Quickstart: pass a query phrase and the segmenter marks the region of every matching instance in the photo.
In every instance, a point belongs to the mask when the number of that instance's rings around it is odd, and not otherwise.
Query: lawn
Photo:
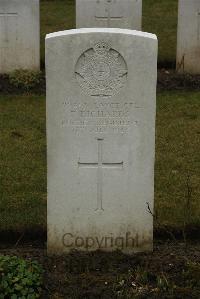
[[[145,31],[157,34],[159,41],[159,58],[158,58],[160,66],[175,66],[176,50],[177,20],[177,6],[178,0],[143,0],[143,31]],[[71,29],[75,28],[75,0],[41,0],[41,58],[43,68],[44,66],[44,40],[47,33],[63,30]]]
[[[0,95],[0,109],[1,113],[0,124],[1,132],[0,141],[0,230],[22,230],[27,229],[31,230],[35,228],[46,229],[46,147],[45,124],[45,96],[6,96]],[[200,192],[200,103],[200,92],[174,92],[159,92],[157,100],[157,128],[156,151],[155,182],[155,206],[158,219],[154,225],[161,227],[165,224],[175,228],[181,228],[185,225],[200,225],[200,206],[199,202]]]
[[[0,124],[1,131],[0,158],[0,229],[13,229],[15,230],[36,227],[44,228],[46,224],[46,151],[45,128],[45,108],[44,97],[40,98],[29,96],[0,96],[0,109],[1,113]]]

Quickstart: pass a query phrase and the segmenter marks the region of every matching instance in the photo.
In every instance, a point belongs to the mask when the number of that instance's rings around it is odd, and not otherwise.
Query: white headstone
[[[76,28],[87,28],[96,27],[119,28],[130,29],[141,30],[142,18],[142,0],[81,0],[76,0]]]
[[[60,253],[67,252],[72,249],[87,250],[94,250],[99,249],[109,251],[119,249],[127,253],[148,250],[152,250],[153,218],[148,211],[147,202],[153,211],[154,185],[154,162],[157,55],[157,40],[155,35],[132,30],[99,28],[72,30],[49,34],[46,38],[47,110],[48,162],[48,247],[49,253]]]
[[[194,74],[200,74],[200,0],[179,0],[178,19],[178,26],[177,49],[177,71],[189,73]]]
[[[39,4],[39,0],[0,0],[0,73],[6,73],[18,69],[27,69],[36,70],[40,68],[40,35]]]

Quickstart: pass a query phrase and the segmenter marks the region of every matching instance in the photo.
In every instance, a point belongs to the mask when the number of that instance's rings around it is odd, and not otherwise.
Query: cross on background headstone
[[[0,69],[0,73],[9,73],[17,69],[39,70],[40,66],[40,23],[39,18],[40,0],[0,0]]]
[[[15,16],[19,14],[17,13],[0,13],[0,17],[6,17]]]
[[[142,0],[76,0],[76,28],[119,28],[128,29],[141,30],[142,20]]]
[[[197,32],[198,36],[197,37],[198,41],[200,41],[200,12],[199,10],[197,14],[198,20],[198,27]]]
[[[18,16],[18,13],[13,12],[13,13],[0,12],[0,23],[1,27],[0,29],[2,38],[3,38],[2,42],[4,42],[8,43],[9,41],[9,34],[11,30],[16,30],[17,24],[16,20]],[[7,22],[6,18],[12,18],[10,17],[14,18],[12,19],[14,23],[15,24]],[[14,33],[14,35],[10,35],[13,36],[16,40],[17,38],[17,37]],[[3,44],[2,43],[1,47],[5,48],[5,45]]]
[[[95,19],[98,20],[107,21],[107,26],[108,28],[111,27],[111,22],[115,20],[115,21],[123,19],[123,15],[115,15],[113,12],[113,5],[117,5],[111,1],[113,0],[106,0],[106,4],[105,2],[106,7],[99,11],[99,5],[102,5],[102,3],[97,2],[96,12]]]
[[[103,169],[110,169],[108,168],[115,169],[122,169],[123,165],[123,162],[109,163],[103,162],[103,140],[105,139],[99,138],[97,139],[98,143],[98,162],[84,163],[86,162],[78,162],[78,166],[84,168],[97,168],[97,206],[96,211],[100,210],[104,210],[103,207],[102,192],[103,194]]]

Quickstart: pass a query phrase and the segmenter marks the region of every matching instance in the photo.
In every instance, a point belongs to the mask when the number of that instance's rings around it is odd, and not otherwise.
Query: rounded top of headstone
[[[128,35],[135,36],[152,39],[153,40],[157,40],[157,36],[154,34],[141,31],[127,29],[113,28],[82,28],[80,29],[75,29],[60,31],[52,33],[50,33],[46,35],[46,39],[54,38],[59,37],[71,35],[80,34],[99,33],[106,33],[119,34],[123,34]]]

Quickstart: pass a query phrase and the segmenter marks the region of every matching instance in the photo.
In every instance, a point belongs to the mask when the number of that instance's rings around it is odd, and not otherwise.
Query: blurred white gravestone
[[[47,110],[48,186],[48,253],[61,253],[68,252],[72,249],[87,250],[94,250],[99,249],[107,251],[119,249],[126,253],[152,250],[153,240],[153,216],[148,212],[147,203],[153,211],[154,183],[155,123],[156,97],[157,49],[157,39],[155,35],[131,30],[98,28],[100,29],[84,29],[72,30],[49,34],[46,38]]]
[[[184,72],[194,74],[200,74],[200,0],[179,0],[178,17],[178,26],[177,49],[177,71],[182,73]]]
[[[94,27],[119,28],[141,30],[142,18],[142,0],[82,0],[76,0],[76,28],[89,28]]]
[[[38,70],[40,67],[40,31],[39,8],[39,0],[0,0],[0,73],[6,73],[18,69],[23,69]]]

